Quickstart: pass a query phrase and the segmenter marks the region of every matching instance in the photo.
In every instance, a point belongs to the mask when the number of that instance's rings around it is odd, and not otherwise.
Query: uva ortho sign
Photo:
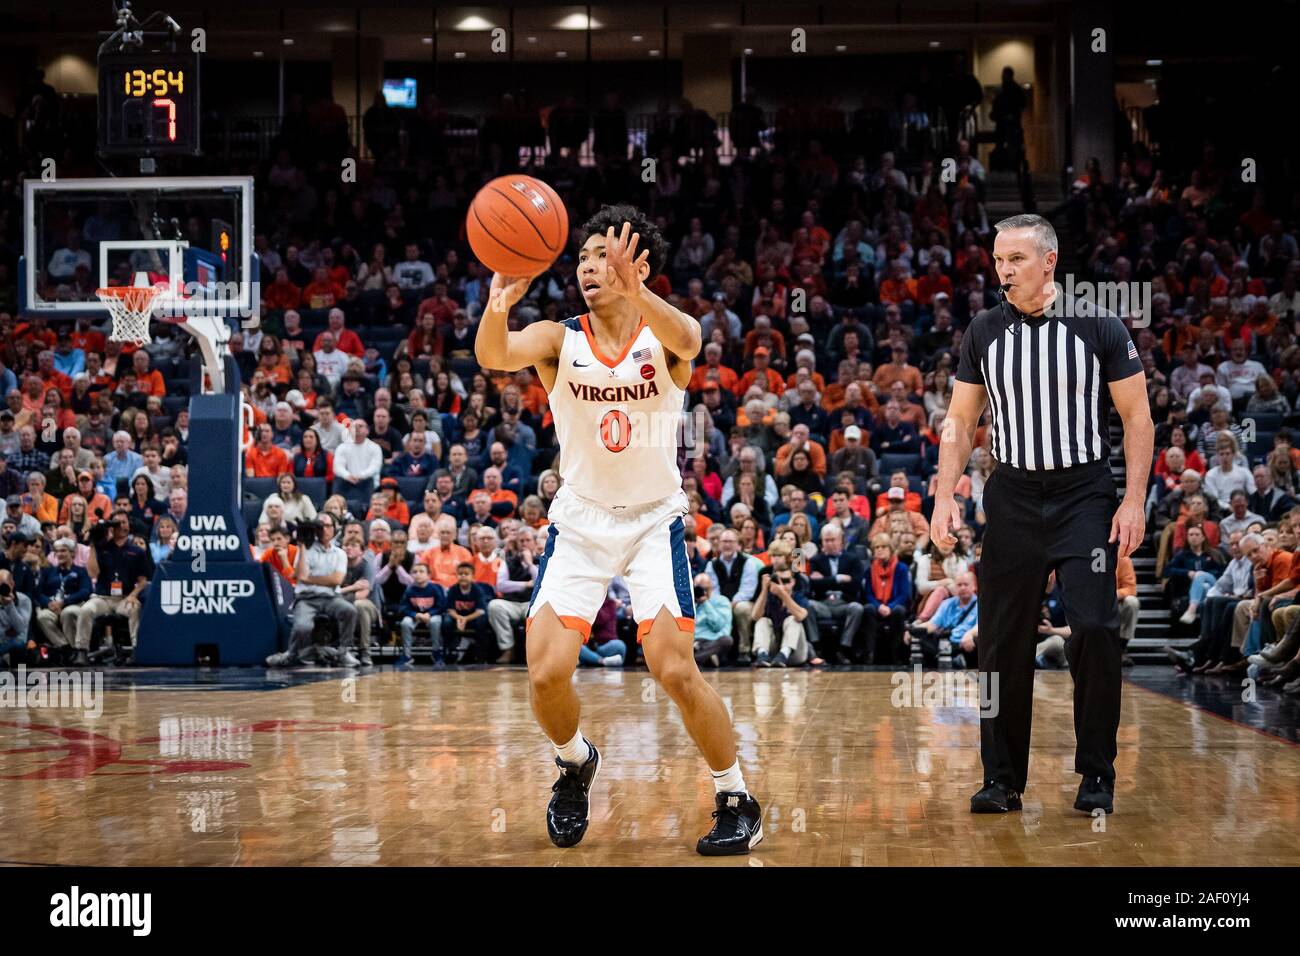
[[[221,515],[194,515],[186,517],[185,524],[188,533],[179,534],[174,545],[178,551],[238,551],[242,546],[239,535],[229,531],[225,518]]]

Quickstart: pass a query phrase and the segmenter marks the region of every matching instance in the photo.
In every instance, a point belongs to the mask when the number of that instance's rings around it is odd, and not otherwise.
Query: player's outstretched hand
[[[636,250],[639,243],[639,234],[631,232],[631,222],[624,222],[621,232],[617,237],[612,226],[608,228],[606,236],[606,270],[609,281],[608,285],[611,290],[626,297],[633,297],[640,293],[642,286],[639,265],[648,260],[649,250],[643,250],[638,257]]]
[[[535,276],[506,276],[499,273],[493,273],[490,289],[489,302],[494,311],[506,312],[525,295]]]

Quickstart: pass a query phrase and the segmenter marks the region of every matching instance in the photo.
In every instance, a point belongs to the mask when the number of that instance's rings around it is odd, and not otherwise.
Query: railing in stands
[[[711,115],[696,124],[684,122],[681,114],[627,114],[629,156],[635,151],[649,156],[661,145],[671,145],[688,163],[710,152],[720,164],[730,164],[739,154],[733,138],[733,114],[726,112]],[[815,138],[822,141],[828,152],[844,158],[854,153],[853,115],[839,111],[802,112],[791,110],[761,113],[746,122],[744,136],[750,152],[770,152],[788,143],[805,143]],[[277,116],[210,114],[203,118],[202,143],[205,155],[233,164],[261,162],[271,158],[282,141],[283,123]],[[452,157],[468,158],[478,153],[488,117],[450,114],[442,131],[442,146]],[[521,157],[542,161],[551,153],[545,129],[530,119],[513,131],[521,149]],[[947,121],[941,110],[927,116],[927,127],[914,133],[922,138],[917,150],[942,155],[948,141]],[[347,146],[357,155],[374,159],[366,141],[363,117],[351,116],[347,118]],[[588,133],[579,148],[579,164],[587,166],[595,164],[593,115],[588,121]],[[399,134],[398,158],[410,160],[411,130],[405,121]],[[974,116],[963,117],[963,132],[968,135]]]

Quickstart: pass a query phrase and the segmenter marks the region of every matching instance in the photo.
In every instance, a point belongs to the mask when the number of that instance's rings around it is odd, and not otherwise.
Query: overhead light
[[[731,25],[725,22],[715,21],[710,24],[712,28],[719,29],[723,29],[727,28]]]
[[[470,15],[465,17],[455,25],[455,29],[465,31],[471,31],[488,30],[492,29],[493,25],[483,17],[476,15]]]
[[[422,43],[426,45],[432,45],[433,41],[433,36],[426,36],[422,38]]]
[[[754,51],[753,48],[744,48],[743,53],[748,56],[749,55],[753,55]]]
[[[578,13],[574,12],[564,17],[554,25],[557,29],[574,30],[599,29],[604,25],[594,19],[589,19],[585,13]]]
[[[534,44],[538,42],[538,37],[535,35],[530,35],[526,37],[527,43],[534,43]]]
[[[1163,66],[1163,59],[1148,59],[1144,62],[1146,66],[1154,67]]]
[[[558,50],[555,54],[557,58],[566,58],[568,54],[567,55],[567,51],[562,50]]]
[[[650,49],[648,52],[651,57],[656,57],[660,55],[660,50],[656,49]]]
[[[466,58],[467,54],[465,51],[455,51],[453,55],[455,59],[462,59]]]
[[[1150,86],[1156,86],[1158,81],[1154,78],[1147,78],[1144,80],[1144,84]]]
[[[638,43],[642,42],[644,38],[641,34],[634,34],[631,38],[632,42]]]
[[[929,46],[932,48],[936,48],[941,45],[940,41],[936,40],[931,40],[933,41],[929,41]]]
[[[253,56],[259,58],[263,56],[263,51],[257,50],[253,50]]]
[[[848,49],[846,45],[840,44],[835,47],[836,52],[844,52]]]

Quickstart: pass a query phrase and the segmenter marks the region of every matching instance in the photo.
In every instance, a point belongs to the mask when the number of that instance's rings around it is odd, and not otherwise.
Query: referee
[[[1145,533],[1144,502],[1153,449],[1153,432],[1142,365],[1123,321],[1079,298],[1070,299],[1053,283],[1059,243],[1050,222],[1026,213],[997,222],[994,258],[1003,302],[976,315],[966,331],[941,444],[931,534],[934,542],[952,542],[961,517],[953,492],[971,454],[975,431],[986,406],[991,410],[990,449],[997,463],[983,491],[987,522],[979,571],[978,669],[995,709],[980,722],[984,786],[971,798],[972,813],[1019,811],[1027,780],[1039,604],[1049,572],[1055,570],[1063,588],[1066,616],[1071,632],[1066,651],[1074,683],[1075,771],[1083,777],[1074,806],[1082,812],[1113,811],[1114,771],[1121,700],[1122,655],[1115,573],[1118,554],[1128,556],[1141,544]],[[1123,420],[1127,483],[1119,504],[1109,463],[1108,418],[1112,402]]]

